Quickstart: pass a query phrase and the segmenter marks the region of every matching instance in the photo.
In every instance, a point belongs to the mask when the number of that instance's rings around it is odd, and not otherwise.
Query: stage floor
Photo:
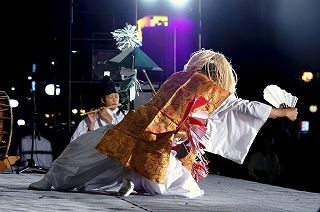
[[[302,212],[320,212],[320,194],[279,187],[255,182],[215,175],[210,175],[203,181],[199,182],[200,186],[205,192],[204,196],[192,199],[188,199],[175,196],[151,196],[134,194],[125,198],[121,198],[111,195],[92,193],[82,193],[74,191],[70,192],[44,191],[35,191],[27,189],[29,184],[42,178],[43,174],[31,173],[2,173],[0,176],[0,212],[31,211],[102,211],[212,211],[249,212],[278,211],[285,212],[289,211]]]

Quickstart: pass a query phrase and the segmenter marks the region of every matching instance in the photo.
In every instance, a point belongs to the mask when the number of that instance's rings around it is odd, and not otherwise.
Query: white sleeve
[[[70,141],[71,142],[81,135],[87,132],[88,132],[88,126],[86,118],[82,120],[78,125],[71,138]]]
[[[205,144],[207,153],[208,152],[220,155],[225,158],[229,159],[240,164],[242,164],[260,128],[264,125],[270,114],[272,107],[261,102],[244,100],[233,96],[230,96],[226,101],[213,115],[208,118],[207,131],[209,135],[209,139]]]

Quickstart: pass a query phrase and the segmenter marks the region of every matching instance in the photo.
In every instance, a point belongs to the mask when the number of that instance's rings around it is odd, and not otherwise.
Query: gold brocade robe
[[[97,150],[104,154],[117,160],[124,166],[153,181],[162,184],[165,180],[173,139],[178,130],[178,126],[182,119],[189,102],[195,98],[202,96],[211,102],[207,105],[202,107],[201,110],[207,110],[210,114],[216,110],[225,100],[231,94],[217,85],[205,75],[197,71],[186,72],[178,72],[169,77],[159,90],[148,103],[140,107],[135,111],[129,112],[121,122],[113,128],[107,131],[97,146]],[[186,128],[182,127],[179,131]]]

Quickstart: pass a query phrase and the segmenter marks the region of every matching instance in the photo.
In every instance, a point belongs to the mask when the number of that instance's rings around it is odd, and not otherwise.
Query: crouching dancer
[[[297,116],[297,108],[278,109],[259,102],[251,102],[237,98],[235,94],[237,78],[232,66],[223,54],[203,49],[192,54],[183,71],[174,74],[163,84],[159,90],[148,103],[131,112],[116,126],[107,126],[81,136],[77,138],[77,142],[72,142],[53,163],[51,168],[42,180],[29,185],[29,189],[40,190],[49,190],[52,186],[57,190],[68,190],[82,187],[87,182],[101,173],[111,171],[105,179],[105,184],[101,189],[107,190],[120,183],[122,185],[117,194],[121,196],[127,196],[134,190],[144,191],[152,195],[179,195],[191,198],[203,195],[203,190],[197,185],[198,176],[196,173],[200,156],[189,140],[197,140],[195,134],[190,132],[190,125],[192,121],[186,118],[196,114],[208,113],[206,129],[207,139],[203,143],[206,151],[215,153],[240,163],[242,163],[254,139],[262,125],[270,118],[284,117],[294,121]],[[182,145],[187,147],[182,155],[176,147],[186,140],[190,142]],[[199,99],[206,100],[204,104],[194,104]]]

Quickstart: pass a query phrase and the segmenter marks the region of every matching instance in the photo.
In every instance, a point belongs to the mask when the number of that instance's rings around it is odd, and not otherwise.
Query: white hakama
[[[109,125],[88,133],[86,133],[78,137],[75,141],[70,143],[61,154],[53,163],[52,166],[45,176],[56,190],[68,190],[76,188],[84,188],[86,183],[107,170],[107,173],[103,175],[102,179],[103,185],[99,185],[100,181],[95,178],[95,185],[91,185],[92,188],[100,187],[105,185],[112,184],[120,179],[121,183],[123,167],[118,162],[108,157],[96,150],[96,146],[100,141],[105,132],[113,126]]]
[[[122,182],[123,169],[122,165],[118,162],[97,151],[95,147],[100,141],[105,132],[110,128],[110,126],[106,126],[91,132],[82,135],[75,141],[70,143],[58,158],[54,162],[51,168],[45,176],[53,187],[58,190],[70,190],[76,188],[88,191],[97,191],[101,190],[103,192],[110,190],[114,190],[115,187],[119,187]],[[165,184],[157,184],[135,173],[131,172],[132,180],[135,185],[135,190],[143,190],[152,195],[163,194],[180,195],[188,197],[194,197],[202,195],[203,193],[189,171],[182,165],[180,161],[171,154],[166,181]],[[93,177],[95,184],[87,184]],[[99,174],[99,179],[95,178]]]

